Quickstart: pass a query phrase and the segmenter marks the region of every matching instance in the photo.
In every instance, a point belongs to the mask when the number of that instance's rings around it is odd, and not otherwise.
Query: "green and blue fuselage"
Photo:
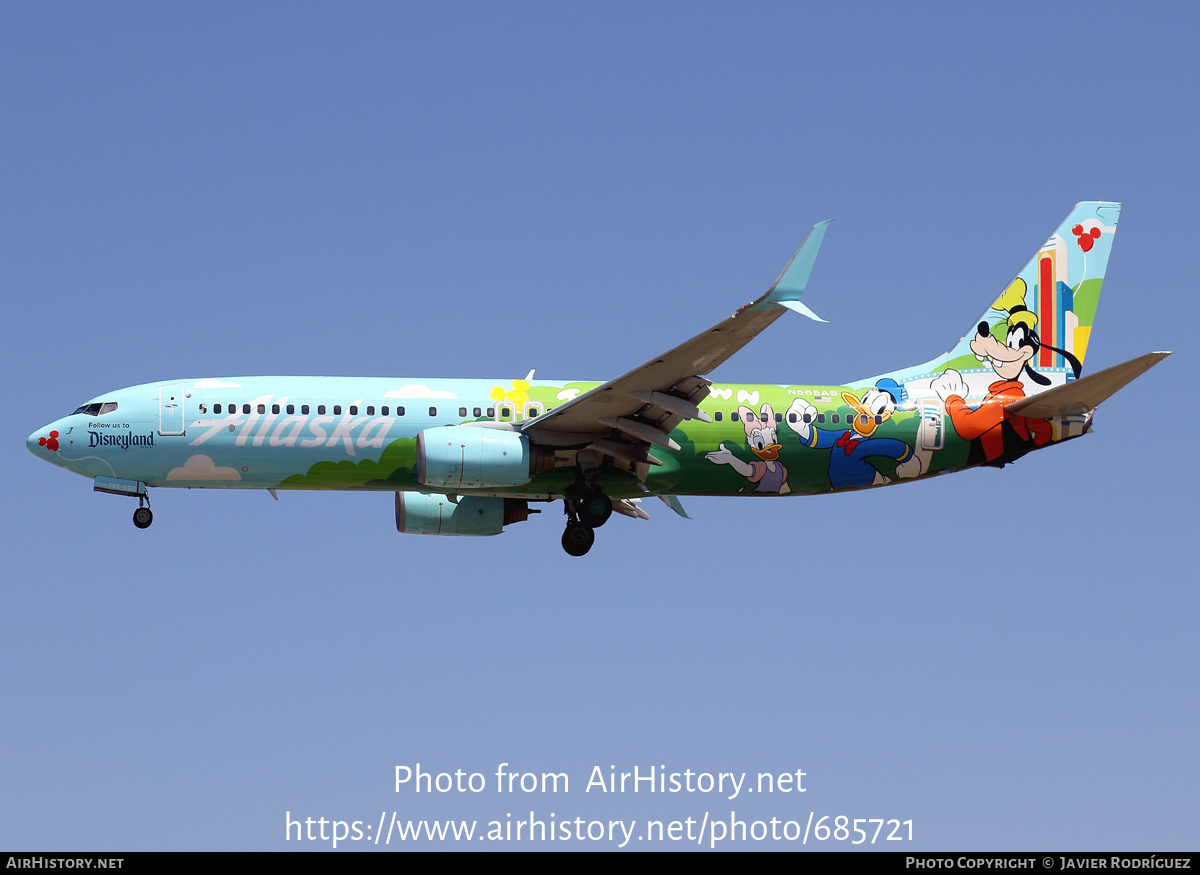
[[[1167,355],[1157,352],[1081,377],[1120,206],[1096,201],[1077,205],[949,352],[927,362],[842,386],[728,385],[708,375],[787,311],[819,319],[801,300],[828,223],[816,225],[769,291],[708,330],[607,383],[524,379],[478,380],[277,376],[183,379],[152,383],[106,393],[28,437],[35,455],[94,480],[96,490],[140,497],[133,522],[144,529],[152,520],[145,495],[148,487],[394,491],[400,532],[486,536],[527,517],[529,502],[563,500],[568,519],[562,545],[575,556],[585,554],[610,512],[645,518],[637,499],[654,494],[683,514],[677,495],[813,495],[885,485],[979,465],[1001,466],[1025,453],[1085,434],[1097,404]]]
[[[278,376],[180,380],[136,386],[104,394],[30,436],[27,445],[38,456],[84,476],[140,482],[150,487],[428,491],[418,479],[417,437],[425,429],[450,426],[516,427],[601,384],[575,381],[417,380],[376,378]],[[920,400],[893,398],[885,419],[850,402],[866,393],[863,386],[714,385],[700,407],[711,421],[686,420],[669,433],[680,449],[653,448],[660,465],[649,466],[644,483],[631,473],[611,469],[598,475],[605,492],[615,498],[643,496],[646,492],[679,495],[812,494],[893,482],[897,466],[918,458],[923,466],[912,477],[955,470],[969,465],[969,444],[946,426],[944,406],[933,396]],[[575,478],[573,465],[534,473],[527,483],[458,491],[542,500],[560,498]],[[1083,433],[1083,417],[1051,420],[1053,441]],[[859,476],[831,480],[831,469],[857,467]],[[812,407],[808,424],[795,412],[797,400]],[[708,456],[722,451],[743,464],[721,464]]]

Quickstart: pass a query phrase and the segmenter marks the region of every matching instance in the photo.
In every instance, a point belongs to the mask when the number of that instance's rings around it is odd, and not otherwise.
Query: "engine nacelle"
[[[524,500],[493,497],[462,496],[455,504],[447,495],[410,492],[396,492],[396,529],[403,533],[460,536],[488,536],[501,533],[504,525],[526,520],[530,512]]]
[[[526,436],[517,432],[471,426],[445,426],[426,429],[419,433],[417,448],[417,478],[420,483],[435,489],[453,491],[464,489],[518,486],[529,482],[534,472],[534,450]]]

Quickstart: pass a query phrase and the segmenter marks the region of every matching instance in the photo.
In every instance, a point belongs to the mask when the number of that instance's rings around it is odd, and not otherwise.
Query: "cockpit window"
[[[119,408],[117,402],[96,402],[83,405],[72,414],[82,414],[90,416],[94,416],[103,415],[114,412]]]

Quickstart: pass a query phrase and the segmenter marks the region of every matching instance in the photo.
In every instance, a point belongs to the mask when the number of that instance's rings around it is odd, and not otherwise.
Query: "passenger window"
[[[775,420],[778,424],[779,423],[783,421],[783,414],[781,413],[775,413]]]
[[[832,424],[838,424],[840,420],[839,414],[835,413],[832,416]]]
[[[358,409],[357,405],[351,405],[348,410],[349,415],[354,416],[358,414]]]
[[[714,421],[718,422],[722,421],[723,415],[721,411],[716,411],[714,414]]]
[[[375,410],[374,406],[368,406],[366,409],[366,414],[369,416],[375,416]]]
[[[881,425],[883,421],[883,416],[878,414],[874,416],[874,420],[876,425]]]
[[[805,413],[803,417],[803,421],[807,424],[811,424],[813,420],[813,414],[809,413]]]
[[[467,415],[467,407],[459,407],[459,417],[465,418]]]
[[[736,413],[731,413],[730,419],[735,422],[740,421],[739,417],[739,413],[734,412]]]
[[[428,409],[428,413],[431,418],[437,416],[437,407],[431,407]]]
[[[540,410],[540,406],[536,405],[531,405],[528,409],[528,417],[533,418],[539,416],[541,412]]]
[[[261,415],[266,412],[266,408],[265,404],[257,404],[257,413]]]
[[[477,407],[473,407],[473,417],[479,417],[482,415],[481,408]]]
[[[288,404],[286,407],[286,413],[289,415],[293,415],[295,412],[295,406],[292,404]]]
[[[510,418],[512,414],[512,409],[508,407],[501,407],[501,418]]]
[[[280,405],[276,404],[273,404],[271,410],[273,414],[279,414],[281,410]]]
[[[824,424],[826,420],[826,415],[823,413],[817,413],[817,422],[820,424]]]
[[[219,403],[214,403],[213,410],[214,414],[221,414],[222,410],[222,405]]]
[[[205,414],[208,412],[207,408],[207,404],[201,403],[198,408],[200,413]]]
[[[310,406],[306,404],[301,406],[301,411],[302,415],[309,415],[310,411]]]
[[[401,406],[396,409],[397,416],[405,416],[405,407]]]
[[[341,415],[342,411],[341,405],[333,405],[333,415]]]
[[[317,410],[318,415],[325,415],[326,411],[326,405],[318,405]]]
[[[251,405],[247,403],[244,403],[242,409],[243,414],[250,414],[251,410]]]
[[[791,423],[797,423],[797,415],[793,413],[788,413],[788,421]]]
[[[488,407],[486,416],[490,418],[495,418],[496,412],[494,407]]]

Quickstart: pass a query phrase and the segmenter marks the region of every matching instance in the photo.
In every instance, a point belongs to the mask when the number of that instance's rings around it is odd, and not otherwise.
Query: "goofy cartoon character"
[[[816,408],[806,400],[798,398],[793,401],[785,421],[807,447],[831,449],[828,475],[832,490],[859,488],[888,483],[890,479],[878,471],[869,460],[871,456],[897,460],[896,476],[902,479],[918,476],[921,472],[921,462],[910,445],[897,439],[873,437],[878,427],[891,418],[904,391],[894,379],[882,378],[859,398],[848,392],[842,392],[842,398],[855,412],[848,418],[851,428],[843,433],[818,429],[811,424],[816,418]]]
[[[753,492],[787,494],[791,491],[787,481],[787,469],[777,460],[781,446],[778,442],[774,410],[769,403],[764,403],[757,415],[752,409],[744,405],[740,406],[737,414],[743,423],[748,447],[756,457],[756,461],[744,462],[722,443],[718,450],[706,453],[705,458],[712,463],[728,465],[735,471],[757,486]]]
[[[976,336],[970,341],[970,349],[980,361],[987,361],[1000,379],[990,384],[983,403],[975,408],[968,407],[964,399],[969,391],[959,372],[949,368],[930,385],[943,402],[958,435],[972,442],[968,455],[968,464],[1003,464],[1003,457],[1015,457],[1028,448],[1044,445],[1053,438],[1052,426],[1047,420],[1008,414],[1005,405],[1025,397],[1024,387],[1019,378],[1023,370],[1037,385],[1049,385],[1048,379],[1028,365],[1042,345],[1063,356],[1071,365],[1077,379],[1081,370],[1081,363],[1069,352],[1041,343],[1035,330],[1039,318],[1024,305],[1027,288],[1025,281],[1018,277],[992,307],[1006,313],[1006,336],[1004,340],[997,338],[986,321],[979,324]]]

